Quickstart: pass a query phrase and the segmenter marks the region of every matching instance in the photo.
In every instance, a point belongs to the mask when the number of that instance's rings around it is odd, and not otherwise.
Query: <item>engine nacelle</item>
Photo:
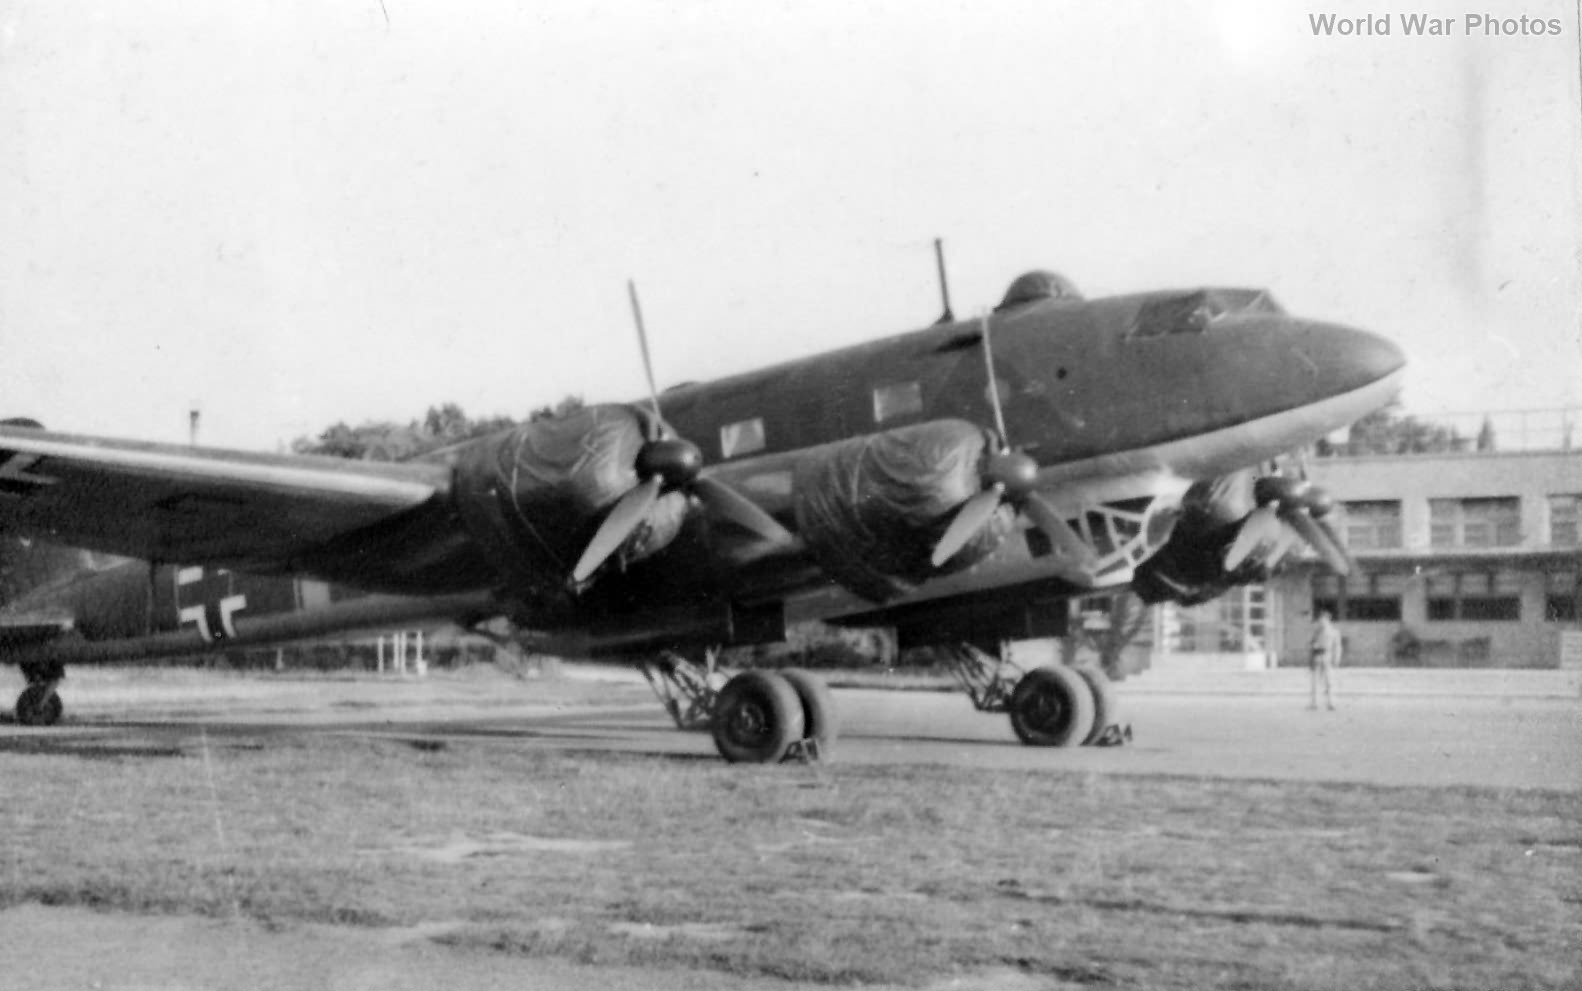
[[[643,415],[632,407],[609,404],[588,406],[561,417],[533,421],[460,450],[455,461],[457,505],[469,531],[476,535],[497,568],[510,577],[514,591],[561,595],[568,578],[607,510],[640,481],[636,464],[647,436]],[[627,562],[646,558],[666,546],[678,534],[687,509],[687,497],[678,491],[662,494],[645,521],[620,552]]]
[[[1191,606],[1213,599],[1234,586],[1267,580],[1270,571],[1261,561],[1250,558],[1233,572],[1224,568],[1225,553],[1236,538],[1243,521],[1256,509],[1254,472],[1247,470],[1192,484],[1183,498],[1181,512],[1170,539],[1161,550],[1136,568],[1131,588],[1148,604],[1171,600]]]
[[[799,533],[824,570],[846,589],[877,603],[904,594],[938,571],[930,562],[932,551],[961,504],[980,491],[989,438],[981,428],[961,420],[942,420],[899,428],[834,444],[799,462],[793,477],[793,505]],[[946,570],[962,570],[988,556],[1011,530],[1015,514],[1003,505],[973,540],[947,563]]]

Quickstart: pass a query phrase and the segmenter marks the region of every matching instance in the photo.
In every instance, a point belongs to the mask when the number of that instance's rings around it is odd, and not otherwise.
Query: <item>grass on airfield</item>
[[[1582,886],[1582,796],[1566,793],[972,771],[934,767],[729,767],[710,760],[515,750],[483,742],[418,745],[340,735],[261,739],[194,737],[167,755],[0,751],[0,907],[31,901],[118,911],[250,916],[274,924],[309,921],[369,926],[429,926],[436,939],[481,951],[835,983],[915,983],[1009,968],[1079,984],[1149,988],[1577,987]]]

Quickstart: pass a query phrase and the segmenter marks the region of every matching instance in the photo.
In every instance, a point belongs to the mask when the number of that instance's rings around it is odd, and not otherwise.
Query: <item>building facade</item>
[[[1582,451],[1572,446],[1570,425],[1582,419],[1576,411],[1549,411],[1548,417],[1520,413],[1520,431],[1501,422],[1499,434],[1519,450],[1497,449],[1489,417],[1479,414],[1464,436],[1479,438],[1450,453],[1319,457],[1309,459],[1309,476],[1337,501],[1333,518],[1358,566],[1348,578],[1333,576],[1310,551],[1294,554],[1266,586],[1234,590],[1222,599],[1189,609],[1162,605],[1143,640],[1150,664],[1214,666],[1228,669],[1303,665],[1318,609],[1332,612],[1345,640],[1347,666],[1480,667],[1553,668],[1582,649]]]
[[[1556,667],[1560,662],[1563,632],[1577,633],[1582,592],[1582,451],[1482,451],[1445,454],[1324,458],[1312,461],[1311,477],[1337,500],[1336,521],[1358,566],[1352,575],[1339,579],[1308,556],[1296,560],[1270,583],[1271,595],[1282,603],[1278,661],[1287,664],[1305,664],[1305,647],[1317,609],[1334,613],[1347,645],[1346,664],[1364,666],[1486,667]]]

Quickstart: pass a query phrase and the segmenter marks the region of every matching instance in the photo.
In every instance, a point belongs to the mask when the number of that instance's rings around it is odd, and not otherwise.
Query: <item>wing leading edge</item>
[[[106,439],[55,433],[26,427],[0,426],[0,529],[46,538],[58,543],[153,561],[214,563],[260,571],[278,570],[326,545],[444,499],[449,494],[451,471],[446,465],[357,462],[309,456],[273,455]]]

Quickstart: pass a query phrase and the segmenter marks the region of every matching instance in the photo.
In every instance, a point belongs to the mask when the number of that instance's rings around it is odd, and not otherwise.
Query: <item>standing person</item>
[[[1316,709],[1321,682],[1326,706],[1330,711],[1335,709],[1332,694],[1332,686],[1335,668],[1340,664],[1343,648],[1340,633],[1333,623],[1331,612],[1321,609],[1310,646],[1310,681],[1311,695],[1308,710]]]

